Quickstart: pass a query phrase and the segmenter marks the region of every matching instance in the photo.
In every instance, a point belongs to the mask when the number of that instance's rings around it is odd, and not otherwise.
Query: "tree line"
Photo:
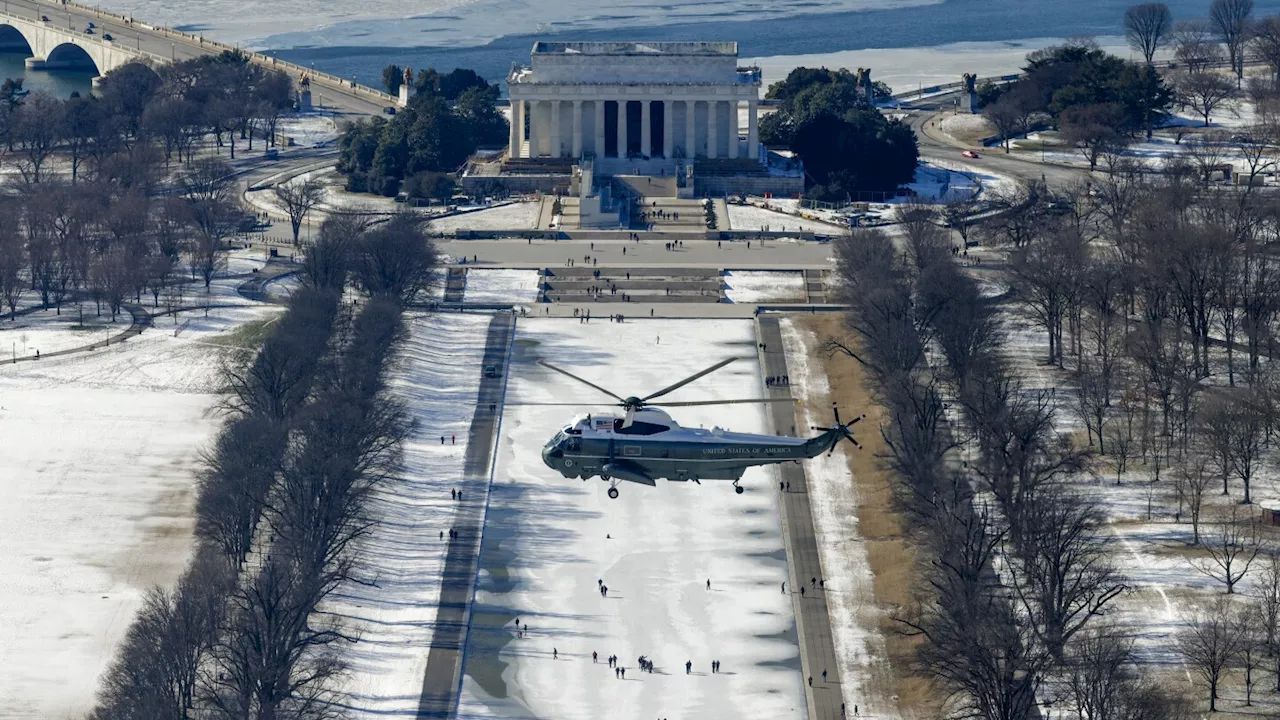
[[[67,168],[58,168],[57,176],[69,175],[73,184],[83,177],[153,191],[172,161],[190,162],[210,135],[219,149],[227,145],[234,160],[238,140],[246,140],[251,151],[255,137],[272,144],[280,117],[294,105],[292,83],[286,74],[249,63],[245,55],[229,51],[221,55],[196,58],[155,68],[139,63],[126,64],[102,77],[99,97],[74,95],[63,101],[43,92],[24,92],[21,80],[7,80],[0,88],[0,164],[13,163],[27,185],[48,179],[49,162],[57,156],[65,157]]]
[[[429,68],[420,72],[408,106],[399,110],[392,119],[377,118],[352,124],[346,128],[339,140],[340,157],[337,169],[347,177],[347,189],[354,192],[368,192],[390,197],[404,191],[412,197],[444,199],[451,197],[454,186],[451,176],[482,145],[506,145],[510,125],[495,109],[499,88],[470,70],[458,69],[443,75]],[[388,89],[399,87],[400,67],[392,65],[384,73]]]
[[[908,208],[903,214],[909,250],[903,254],[878,230],[859,230],[836,245],[837,267],[851,309],[846,322],[848,337],[831,339],[829,349],[855,358],[869,370],[877,401],[888,411],[881,430],[894,479],[894,499],[921,554],[919,599],[894,615],[901,632],[920,638],[915,662],[957,704],[953,711],[992,720],[1035,718],[1042,685],[1051,674],[1072,688],[1070,698],[1079,708],[1094,707],[1086,717],[1180,718],[1177,702],[1136,668],[1131,639],[1100,617],[1125,587],[1100,531],[1103,515],[1092,500],[1073,491],[1068,480],[1082,471],[1090,452],[1073,446],[1052,429],[1057,408],[1050,393],[1024,389],[999,353],[999,320],[973,280],[953,264],[950,237],[923,208]],[[963,441],[977,445],[977,458],[964,467],[957,456]],[[947,409],[958,409],[970,431],[962,436],[953,425]]]
[[[29,293],[38,296],[38,305],[59,312],[69,302],[82,309],[91,302],[99,315],[109,312],[113,320],[129,301],[140,305],[148,295],[151,307],[174,313],[191,300],[185,288],[191,282],[208,288],[215,275],[225,267],[229,240],[243,225],[246,218],[234,196],[230,167],[214,156],[193,161],[177,174],[169,196],[150,195],[143,187],[120,185],[97,176],[73,184],[64,177],[52,177],[38,184],[21,185],[13,196],[0,197],[0,299],[12,320]]]
[[[792,70],[785,79],[774,83],[767,89],[766,98],[778,101],[777,110],[760,120],[760,139],[765,144],[790,148],[804,163],[806,173],[812,181],[806,191],[806,195],[825,201],[846,201],[864,191],[892,193],[901,185],[913,181],[918,158],[916,139],[908,124],[884,116],[870,103],[855,74],[846,69],[834,70],[801,67]],[[872,87],[872,101],[888,99],[892,92],[886,84],[877,82]]]
[[[323,608],[345,584],[373,582],[361,562],[361,543],[377,520],[369,511],[369,500],[400,468],[401,444],[412,428],[403,408],[387,391],[387,372],[405,332],[401,310],[419,297],[436,262],[436,253],[415,219],[403,215],[373,229],[361,217],[337,215],[325,222],[304,263],[304,282],[253,357],[229,361],[224,369],[226,423],[201,461],[196,504],[195,548],[189,567],[172,589],[154,588],[147,595],[103,681],[92,718],[225,718],[271,720],[286,717],[335,717],[343,713],[342,679],[348,668],[343,649],[358,639],[353,630]],[[346,305],[342,294],[349,285],[361,290],[360,301]]]

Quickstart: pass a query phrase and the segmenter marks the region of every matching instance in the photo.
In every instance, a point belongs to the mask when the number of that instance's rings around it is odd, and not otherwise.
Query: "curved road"
[[[916,133],[921,159],[939,159],[948,164],[957,165],[970,170],[1008,176],[1024,182],[1044,180],[1052,187],[1061,187],[1084,179],[1091,174],[1086,170],[1052,163],[1045,163],[1023,156],[1005,154],[1002,148],[986,148],[980,145],[965,144],[941,132],[937,125],[948,112],[940,109],[952,107],[951,95],[942,95],[923,100],[902,104],[899,111],[907,114],[907,121]],[[978,151],[981,157],[976,160],[965,158],[960,154],[966,149]]]

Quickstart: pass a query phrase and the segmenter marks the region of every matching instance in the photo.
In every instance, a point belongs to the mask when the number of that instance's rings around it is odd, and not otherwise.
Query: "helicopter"
[[[661,408],[782,402],[795,402],[790,398],[766,398],[695,401],[651,402],[739,359],[731,357],[642,398],[634,396],[623,397],[566,370],[540,360],[539,364],[613,398],[626,414],[579,414],[544,446],[541,454],[545,464],[565,477],[587,479],[598,476],[609,484],[608,497],[617,499],[619,480],[655,487],[658,479],[672,481],[731,480],[737,494],[745,492],[739,481],[748,467],[808,459],[833,450],[842,438],[861,448],[849,429],[866,416],[857,417],[847,423],[840,420],[838,408],[833,404],[835,425],[811,428],[822,433],[810,438],[731,432],[718,428],[710,429],[683,427]],[[540,405],[578,406],[582,403],[536,403]]]

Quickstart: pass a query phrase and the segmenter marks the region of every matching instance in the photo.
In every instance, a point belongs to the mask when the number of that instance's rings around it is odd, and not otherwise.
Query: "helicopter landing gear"
[[[607,492],[608,496],[612,499],[616,499],[619,495],[619,490],[615,487],[610,487]]]
[[[733,485],[735,493],[740,494],[744,493],[744,488],[739,485],[737,481],[734,481]]]
[[[617,480],[607,476],[602,476],[603,479],[611,483],[607,493],[611,499],[616,499],[619,494],[617,487]]]

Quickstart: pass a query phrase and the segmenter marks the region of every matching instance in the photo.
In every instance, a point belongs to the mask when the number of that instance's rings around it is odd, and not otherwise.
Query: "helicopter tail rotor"
[[[826,427],[818,426],[811,426],[811,430],[817,430],[836,433],[839,437],[832,444],[828,452],[829,456],[834,450],[840,439],[845,439],[852,443],[857,449],[863,449],[851,432],[850,428],[855,424],[865,418],[865,414],[856,417],[847,423],[841,422],[837,404],[833,403],[832,408],[835,421],[834,425]]]

